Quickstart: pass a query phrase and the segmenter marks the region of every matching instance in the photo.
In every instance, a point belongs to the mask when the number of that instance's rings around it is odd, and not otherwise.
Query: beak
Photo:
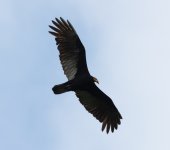
[[[99,80],[98,82],[97,78],[93,77],[94,82],[98,83],[99,85]]]

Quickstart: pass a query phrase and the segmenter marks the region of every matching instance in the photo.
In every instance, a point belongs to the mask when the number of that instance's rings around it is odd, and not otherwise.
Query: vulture
[[[85,108],[89,113],[90,113],[98,120],[102,123],[102,132],[105,128],[107,133],[109,133],[109,131],[114,132],[114,129],[117,129],[121,122],[122,117],[118,110],[111,99],[103,92],[96,86],[95,82],[99,83],[97,79],[91,75],[90,74],[87,66],[86,59],[85,47],[83,45],[76,31],[70,22],[60,17],[61,18],[55,18],[55,20],[52,20],[53,26],[49,25],[49,27],[53,30],[48,32],[53,35],[55,38],[56,44],[59,51],[59,56],[64,73],[68,79],[68,81],[62,84],[56,85],[52,88],[54,94],[59,94],[70,91],[74,91],[80,102]]]

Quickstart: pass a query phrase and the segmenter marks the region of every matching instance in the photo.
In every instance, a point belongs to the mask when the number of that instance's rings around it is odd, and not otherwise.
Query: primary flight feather
[[[110,130],[113,132],[115,128],[116,130],[121,122],[119,121],[123,118],[119,112],[110,98],[97,87],[94,82],[98,82],[98,81],[95,77],[91,76],[89,72],[87,67],[85,49],[78,36],[74,28],[70,22],[68,20],[66,21],[60,17],[60,19],[56,18],[54,22],[52,20],[53,26],[48,26],[54,31],[48,31],[54,36],[55,36],[56,43],[59,51],[59,55],[60,59],[64,72],[68,79],[68,81],[62,84],[56,85],[52,88],[52,89],[55,94],[59,94],[70,91],[74,91],[77,97],[78,97],[81,104],[84,105],[85,109],[89,112],[97,119],[102,123],[102,132],[105,128],[108,134]]]

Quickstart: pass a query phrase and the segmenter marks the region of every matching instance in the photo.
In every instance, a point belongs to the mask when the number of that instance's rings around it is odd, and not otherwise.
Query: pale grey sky
[[[87,1],[69,0],[64,1],[56,0],[41,1],[0,0],[0,42],[0,72],[1,76],[0,81],[0,87],[1,91],[0,98],[0,149],[5,150],[63,150],[67,149],[71,150],[80,149],[82,150],[91,149],[101,150],[106,149],[110,150],[114,149],[119,150],[125,149],[128,150],[170,150],[170,145],[169,141],[170,137],[170,121],[169,117],[170,113],[170,68],[170,2],[167,0],[158,1],[150,0],[137,1],[133,0],[128,1],[96,0],[85,0]],[[72,92],[60,95],[54,95],[51,89],[55,84],[61,83],[66,81],[59,61],[57,48],[53,37],[48,34],[49,27],[48,26],[54,18],[60,16],[70,21],[74,26],[86,49],[87,60],[89,69],[92,75],[96,76],[100,82],[99,87],[112,98],[123,117],[121,126],[112,134],[107,135],[105,132],[101,132],[101,124],[86,111]]]

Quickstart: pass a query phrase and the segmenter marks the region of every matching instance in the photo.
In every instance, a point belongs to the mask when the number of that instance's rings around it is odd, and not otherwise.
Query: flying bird
[[[52,20],[53,26],[48,26],[54,31],[49,31],[49,33],[53,35],[55,38],[56,44],[58,48],[59,52],[59,56],[62,66],[64,73],[68,79],[68,81],[62,84],[56,85],[52,88],[52,89],[55,94],[59,94],[70,91],[74,91],[79,100],[82,105],[84,105],[85,109],[90,113],[98,120],[102,123],[102,132],[105,128],[107,133],[109,133],[109,131],[114,132],[114,129],[117,129],[119,124],[121,124],[121,121],[122,117],[118,110],[111,99],[103,92],[96,86],[95,82],[99,84],[98,79],[90,75],[89,71],[87,66],[86,59],[85,49],[76,31],[72,25],[67,19],[67,21],[60,17],[59,19],[55,17],[55,21]]]

